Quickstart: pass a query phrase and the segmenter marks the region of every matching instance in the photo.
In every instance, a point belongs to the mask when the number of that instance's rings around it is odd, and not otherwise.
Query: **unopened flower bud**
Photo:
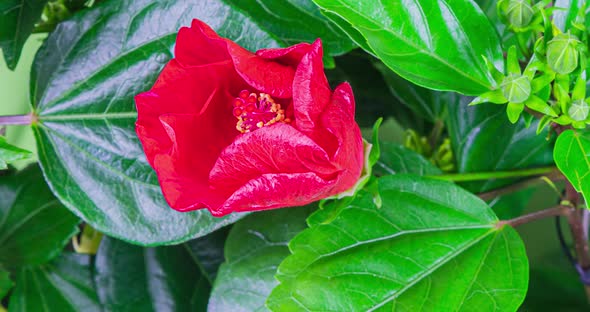
[[[531,93],[531,83],[528,77],[514,74],[510,74],[509,76],[505,77],[501,85],[502,91],[504,96],[509,102],[516,103],[521,103],[525,101],[530,97]]]
[[[568,33],[562,33],[555,36],[547,45],[547,63],[556,73],[563,74],[569,74],[577,68],[579,60],[579,55],[578,46],[580,42],[577,37]]]

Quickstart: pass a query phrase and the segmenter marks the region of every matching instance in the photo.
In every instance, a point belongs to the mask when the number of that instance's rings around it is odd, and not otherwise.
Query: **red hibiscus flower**
[[[183,212],[207,207],[214,216],[222,216],[232,212],[249,211],[304,205],[345,191],[353,186],[360,177],[364,161],[363,143],[358,125],[354,121],[354,99],[350,85],[344,82],[332,92],[323,71],[321,42],[304,43],[281,49],[262,49],[253,54],[230,40],[219,37],[209,26],[198,20],[194,20],[191,28],[182,28],[178,34],[174,58],[165,67],[151,90],[136,96],[138,115],[136,129],[150,164],[156,171],[165,197],[172,208]]]

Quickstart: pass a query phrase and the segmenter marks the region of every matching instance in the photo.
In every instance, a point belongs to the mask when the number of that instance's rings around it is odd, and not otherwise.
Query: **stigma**
[[[278,122],[289,123],[290,119],[285,117],[285,112],[281,107],[281,105],[275,102],[270,95],[263,93],[256,94],[246,90],[242,90],[239,94],[239,96],[233,99],[233,114],[238,120],[236,124],[236,129],[242,133],[247,133],[263,127],[271,125]]]

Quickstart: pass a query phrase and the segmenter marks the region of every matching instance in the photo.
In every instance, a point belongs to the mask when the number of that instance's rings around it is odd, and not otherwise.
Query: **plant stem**
[[[0,116],[0,126],[5,125],[30,125],[33,121],[33,115],[31,114],[28,114],[24,115],[16,115],[4,116]]]
[[[503,187],[490,191],[478,194],[479,197],[485,201],[493,199],[499,196],[515,192],[546,181],[539,177],[535,177]],[[544,176],[553,182],[565,180],[565,176],[558,171],[554,171]]]
[[[486,180],[494,179],[517,178],[535,176],[539,175],[552,174],[559,170],[555,167],[538,167],[540,168],[535,168],[507,171],[484,172],[466,173],[449,174],[437,175],[432,175],[427,177],[437,179],[456,182]]]
[[[444,123],[441,119],[437,119],[434,124],[434,126],[432,130],[428,139],[429,143],[431,147],[432,151],[435,151],[438,144],[438,142],[442,133],[444,129]]]
[[[559,205],[551,208],[546,209],[538,211],[518,217],[513,219],[500,221],[498,224],[498,228],[504,225],[509,225],[515,227],[523,224],[542,219],[556,216],[567,215],[570,208],[567,206]]]

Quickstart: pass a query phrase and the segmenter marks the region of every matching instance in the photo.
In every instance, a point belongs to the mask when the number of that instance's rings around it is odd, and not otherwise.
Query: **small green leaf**
[[[517,53],[516,48],[515,46],[511,46],[508,51],[507,56],[507,64],[506,73],[509,77],[511,75],[515,76],[519,76],[521,75],[521,71]]]
[[[305,220],[314,207],[308,207],[298,207],[262,212],[251,215],[236,223],[231,230],[227,240],[225,249],[226,261],[221,267],[209,300],[208,311],[230,311],[235,312],[266,311],[264,303],[271,291],[278,283],[274,277],[278,265],[289,255],[288,242],[297,234],[306,228]]]
[[[383,202],[380,208],[376,208],[371,194],[362,193],[330,223],[313,226],[296,236],[289,244],[292,254],[281,263],[276,277],[281,282],[272,292],[267,301],[267,307],[272,311],[407,311],[460,311],[474,309],[478,311],[515,311],[524,299],[528,282],[528,262],[523,243],[514,229],[507,226],[498,226],[498,220],[490,208],[480,199],[451,183],[426,179],[416,176],[396,175],[379,179],[379,192]]]
[[[38,165],[32,165],[16,174],[0,177],[0,251],[0,261],[6,268],[11,269],[26,266],[41,264],[59,255],[72,236],[78,232],[79,219],[64,207],[54,196],[44,180]]]
[[[6,138],[0,135],[0,170],[7,169],[7,164],[11,163],[15,161],[31,158],[32,154],[31,152],[17,147],[7,143]]]
[[[472,1],[442,1],[421,0],[413,1],[409,4],[402,0],[386,1],[373,1],[360,3],[356,0],[313,0],[322,10],[341,17],[345,20],[364,36],[371,51],[396,73],[415,84],[431,89],[446,91],[454,91],[471,95],[481,94],[494,88],[497,84],[489,71],[482,56],[488,59],[499,68],[504,68],[500,42],[496,31],[480,8]]]
[[[538,135],[550,124],[552,120],[551,116],[544,115],[540,120],[537,126],[536,134]]]
[[[489,91],[479,96],[472,100],[469,104],[469,106],[472,106],[482,104],[484,103],[503,104],[509,101],[508,100],[504,95],[504,93],[502,89],[498,89],[490,91]]]
[[[556,117],[558,116],[553,110],[549,104],[548,104],[540,98],[534,95],[533,95],[528,99],[524,102],[524,103],[527,107],[533,110],[544,114],[549,116]]]
[[[103,308],[99,302],[92,276],[92,261],[90,256],[66,253],[50,263],[37,267],[26,267],[18,273],[14,291],[9,300],[9,312],[28,312],[33,311],[56,312],[72,311],[97,312],[103,311]]]
[[[555,78],[555,74],[552,72],[548,72],[550,73],[545,73],[535,78],[531,81],[531,85],[532,91],[533,93],[537,93],[550,84]]]
[[[525,105],[524,103],[508,103],[507,108],[506,106],[506,111],[509,121],[513,124],[515,124],[519,119],[524,109]]]
[[[381,142],[382,150],[380,159],[374,168],[375,174],[380,175],[407,174],[407,173],[419,175],[435,175],[442,174],[442,171],[421,155],[400,145],[387,142]]]
[[[567,130],[560,134],[555,144],[554,155],[555,162],[560,171],[564,174],[575,189],[583,194],[586,203],[590,203],[590,133],[573,130]]]
[[[9,69],[14,70],[20,57],[24,44],[34,29],[34,25],[38,22],[40,18],[47,0],[4,0],[0,2],[0,48],[4,54],[4,58]]]

